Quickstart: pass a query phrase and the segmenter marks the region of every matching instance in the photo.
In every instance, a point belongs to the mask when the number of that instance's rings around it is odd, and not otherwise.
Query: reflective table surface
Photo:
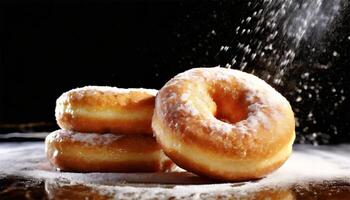
[[[182,170],[165,173],[80,173],[58,172],[53,169],[45,159],[43,142],[27,142],[13,143],[0,143],[0,199],[119,199],[296,199],[350,199],[350,145],[316,147],[304,145],[296,145],[292,156],[280,169],[264,178],[259,180],[244,182],[229,183],[215,182]]]

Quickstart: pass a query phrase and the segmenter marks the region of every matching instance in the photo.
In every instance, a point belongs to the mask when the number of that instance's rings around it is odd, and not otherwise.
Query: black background
[[[20,124],[34,122],[54,122],[55,99],[63,92],[73,88],[88,85],[107,85],[121,87],[138,87],[159,89],[165,82],[178,73],[194,67],[213,66],[226,63],[228,58],[219,51],[222,45],[233,44],[235,28],[242,18],[249,15],[246,0],[195,1],[36,1],[1,1],[0,6],[1,57],[0,72],[0,124]],[[317,110],[313,113],[319,118],[319,124],[311,124],[306,120],[302,120],[308,113],[297,113],[301,119],[299,130],[299,142],[303,142],[301,135],[311,137],[316,132],[322,132],[330,136],[325,143],[350,142],[349,117],[349,101],[345,100],[341,105],[333,110],[334,96],[327,88],[332,81],[332,87],[344,90],[343,96],[349,97],[349,60],[350,30],[348,9],[344,8],[336,24],[330,28],[323,42],[331,52],[335,50],[341,55],[336,59],[322,55],[319,62],[332,63],[332,68],[327,70],[312,72],[326,88],[322,95],[322,102],[315,103],[313,99],[296,104],[293,100],[293,95],[288,95],[293,88],[293,81],[299,76],[298,71],[293,71],[288,76],[294,77],[286,86],[278,88],[291,102],[294,107],[300,109],[312,106]],[[311,129],[301,131],[307,124]],[[302,51],[304,55],[308,54],[307,49]],[[49,130],[56,129],[54,124]],[[336,134],[333,125],[337,128]]]

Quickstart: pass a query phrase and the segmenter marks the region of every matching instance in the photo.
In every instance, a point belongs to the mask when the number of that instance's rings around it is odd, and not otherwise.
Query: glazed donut
[[[152,123],[152,127],[158,142],[162,147],[165,153],[180,167],[195,173],[216,179],[232,181],[250,180],[260,178],[280,167],[287,159],[291,153],[295,134],[295,124],[294,115],[289,103],[283,96],[262,80],[252,75],[236,70],[216,67],[214,68],[195,68],[180,74],[169,81],[158,93]]]
[[[147,89],[124,89],[112,87],[92,86],[88,86],[86,87],[74,89],[62,94],[56,101],[56,105],[55,114],[57,122],[60,128],[80,132],[109,133],[124,134],[152,134],[151,123],[154,107],[154,102],[157,90]]]
[[[82,133],[76,133],[66,130],[58,130],[46,136],[45,145],[45,150],[47,158],[52,165],[59,171],[92,172],[153,172],[166,171],[171,169],[172,163],[163,153],[156,141],[152,136],[144,135],[128,135],[106,134]]]

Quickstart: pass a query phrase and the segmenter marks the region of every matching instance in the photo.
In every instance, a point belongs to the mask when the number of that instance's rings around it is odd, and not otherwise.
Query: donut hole
[[[248,104],[246,100],[245,96],[243,92],[234,92],[236,93],[229,92],[222,90],[217,90],[212,96],[212,98],[216,105],[216,111],[214,115],[218,120],[223,121],[227,123],[234,124],[243,120],[247,119],[248,115]]]

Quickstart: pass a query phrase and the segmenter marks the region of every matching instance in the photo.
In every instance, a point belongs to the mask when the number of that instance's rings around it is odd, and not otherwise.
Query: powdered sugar
[[[99,92],[103,92],[120,93],[139,92],[146,93],[154,96],[157,94],[158,90],[153,89],[137,88],[121,88],[106,86],[84,86],[84,87],[73,89],[67,92],[67,93],[71,92],[75,92],[78,96],[79,94],[82,96],[87,92],[92,92],[92,95],[95,91],[96,95]]]
[[[118,139],[118,138],[122,137],[121,135],[109,134],[98,134],[88,133],[90,134],[82,133],[76,133],[71,136],[74,141],[84,142],[84,143],[92,145],[97,144],[107,144]]]
[[[215,130],[215,132],[220,132],[227,133],[231,132],[233,128],[234,128],[236,127],[231,125],[231,124],[217,120],[216,123],[209,123],[209,126],[211,130]],[[204,124],[206,122],[205,120]],[[213,120],[215,120],[214,118]]]
[[[73,132],[66,130],[58,130],[48,135],[48,139],[58,140],[58,141],[63,139],[64,138],[69,138],[73,141],[80,142],[86,145],[100,145],[109,144],[117,140],[122,137],[123,137],[123,135],[111,134],[109,133],[105,134],[87,133],[83,133]]]
[[[185,93],[181,95],[180,99],[183,101],[189,100],[187,99],[191,96],[190,95],[189,93]]]
[[[192,116],[198,115],[199,113],[199,111],[194,107],[190,101],[188,102],[187,102],[184,104],[179,104],[178,106],[178,110],[181,111],[188,113]]]

